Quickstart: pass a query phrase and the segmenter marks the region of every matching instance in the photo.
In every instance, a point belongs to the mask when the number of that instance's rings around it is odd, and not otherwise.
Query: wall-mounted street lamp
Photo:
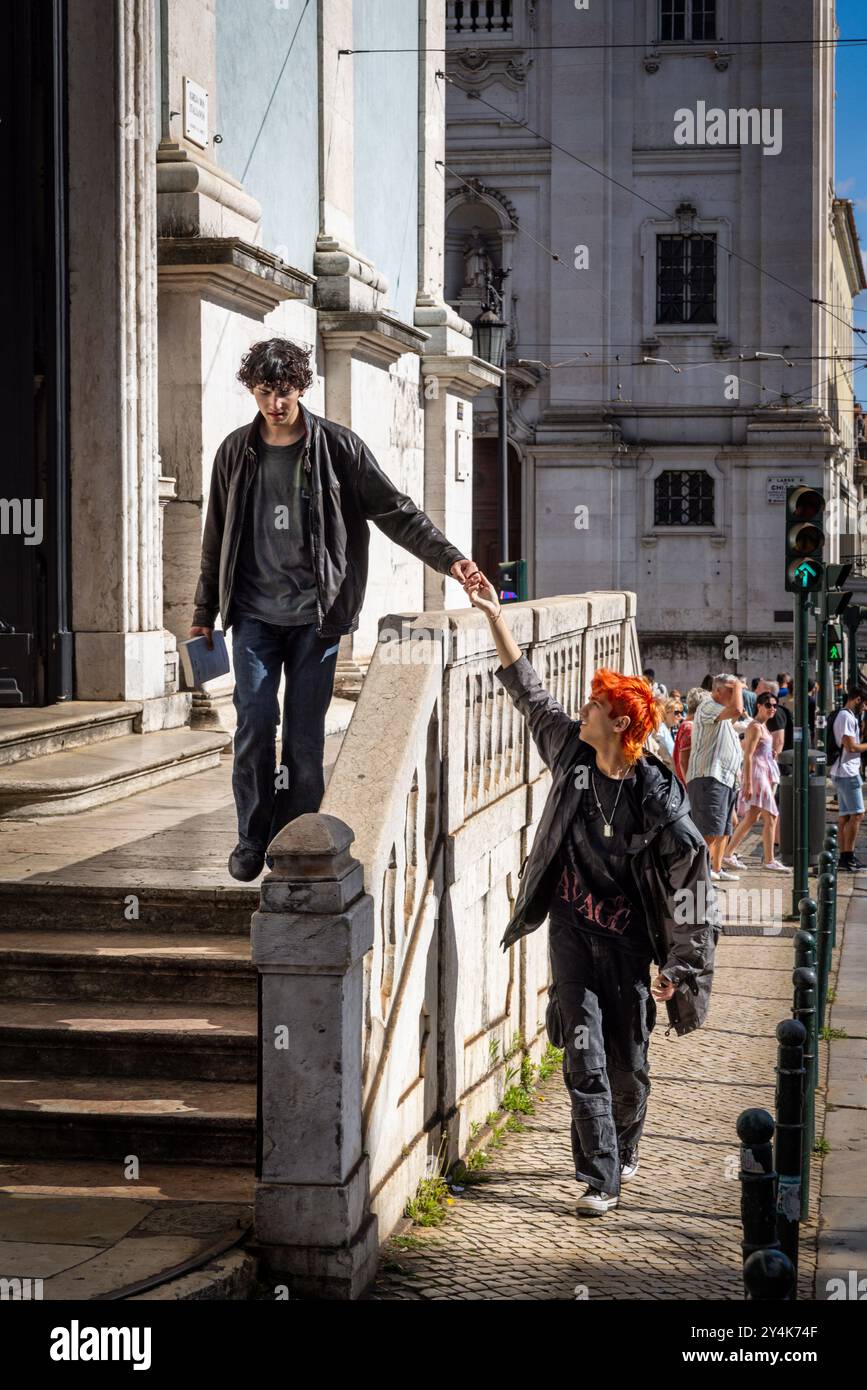
[[[498,591],[501,601],[514,601],[526,598],[526,566],[523,560],[509,561],[509,515],[508,492],[509,475],[507,414],[508,394],[506,348],[508,326],[503,311],[504,302],[503,285],[511,269],[493,269],[488,265],[485,272],[485,303],[473,326],[474,351],[476,355],[502,371],[498,392],[498,442],[500,561],[498,568]]]

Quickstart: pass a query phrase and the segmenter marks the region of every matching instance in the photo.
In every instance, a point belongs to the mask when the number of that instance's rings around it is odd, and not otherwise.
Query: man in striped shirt
[[[714,677],[710,697],[699,704],[694,717],[687,781],[693,820],[708,844],[712,879],[736,880],[740,876],[723,867],[725,847],[732,830],[731,819],[738,791],[742,761],[742,749],[735,722],[744,719],[743,686],[737,677],[724,673]]]

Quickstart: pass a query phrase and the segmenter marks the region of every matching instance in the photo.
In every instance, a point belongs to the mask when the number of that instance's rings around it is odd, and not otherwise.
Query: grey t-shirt
[[[236,568],[233,601],[233,615],[253,617],[276,625],[298,625],[317,621],[316,592],[309,537],[310,519],[309,485],[302,464],[304,436],[291,445],[277,446],[258,441],[258,466],[247,497],[243,530]]]

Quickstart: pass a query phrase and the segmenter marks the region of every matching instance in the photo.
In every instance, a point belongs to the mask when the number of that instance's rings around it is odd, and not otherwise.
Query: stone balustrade
[[[471,1128],[498,1107],[504,1088],[505,1053],[515,1044],[536,1059],[544,1046],[544,1006],[549,978],[546,931],[540,929],[504,954],[500,941],[517,896],[519,875],[550,787],[550,776],[494,671],[499,664],[485,617],[471,609],[383,617],[377,646],[319,813],[292,821],[271,844],[276,868],[263,880],[261,910],[253,917],[253,958],[261,977],[261,1093],[256,1235],[265,1263],[300,1292],[332,1297],[357,1297],[374,1275],[377,1245],[392,1230],[421,1179],[467,1152]],[[576,714],[598,666],[640,672],[633,594],[606,592],[529,601],[505,609],[512,633],[548,688],[568,711]]]

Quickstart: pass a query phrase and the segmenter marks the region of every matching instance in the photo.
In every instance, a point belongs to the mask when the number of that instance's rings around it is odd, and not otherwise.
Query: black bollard
[[[816,928],[818,909],[816,901],[810,897],[806,896],[800,899],[798,906],[801,927],[810,932],[815,934]]]
[[[829,826],[825,841],[825,851],[831,854],[832,860],[829,870],[833,877],[833,898],[830,915],[831,929],[831,951],[836,945],[837,886],[839,856],[837,847],[836,828]]]
[[[777,1191],[776,1231],[781,1250],[786,1254],[797,1273],[800,1210],[801,1206],[801,1137],[803,1128],[804,1052],[807,1034],[803,1024],[795,1019],[785,1019],[777,1025],[778,1054],[775,1111],[774,1161],[778,1176]]]
[[[815,1135],[815,1093],[818,1082],[818,1048],[816,992],[817,978],[815,970],[800,966],[793,971],[794,996],[793,1017],[802,1023],[806,1031],[806,1037],[803,1055],[804,1069],[803,1122],[801,1138],[801,1219],[806,1220],[808,1215],[810,1180],[810,1161]]]
[[[744,1264],[744,1277],[747,1299],[751,1301],[790,1301],[796,1298],[796,1270],[791,1261],[781,1250],[764,1249],[754,1252]]]
[[[818,988],[817,1011],[817,1026],[819,1031],[824,1026],[828,984],[831,960],[831,915],[834,897],[834,875],[821,867],[821,859],[825,857],[824,853],[820,858],[820,871],[817,888],[818,892],[817,957]]]
[[[795,950],[795,967],[803,966],[814,969],[816,961],[816,936],[811,932],[802,927],[795,931],[793,939]]]
[[[774,1169],[772,1141],[774,1126],[773,1117],[765,1110],[755,1108],[742,1111],[736,1122],[736,1130],[741,1142],[739,1179],[741,1183],[742,1255],[745,1268],[747,1259],[756,1251],[780,1248],[776,1233],[776,1173]],[[745,1292],[748,1298],[750,1293],[744,1276]]]

